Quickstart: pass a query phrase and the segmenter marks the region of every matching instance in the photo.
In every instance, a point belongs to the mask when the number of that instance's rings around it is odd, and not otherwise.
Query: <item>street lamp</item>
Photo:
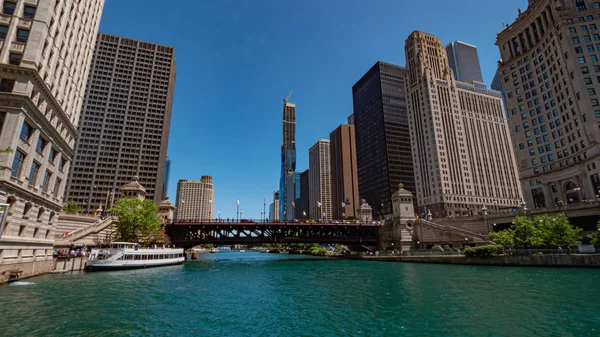
[[[470,239],[466,238],[465,239],[466,244],[464,245],[468,246],[468,242],[469,240]]]
[[[484,205],[482,208],[484,220],[484,224],[487,228],[488,233],[489,235],[490,230],[489,226],[487,222],[487,209]]]

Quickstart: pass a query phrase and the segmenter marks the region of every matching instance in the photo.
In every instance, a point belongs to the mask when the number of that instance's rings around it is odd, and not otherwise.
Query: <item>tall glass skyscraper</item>
[[[359,196],[372,206],[375,216],[379,216],[392,213],[391,194],[396,191],[399,183],[403,183],[407,190],[414,192],[415,188],[411,147],[405,93],[405,68],[382,62],[378,62],[352,87],[356,144],[358,184]]]
[[[168,186],[169,182],[170,172],[171,161],[169,157],[168,156],[165,164],[164,177],[162,196],[162,199],[165,199],[168,193]]]
[[[294,215],[293,209],[293,205],[295,198],[295,180],[296,158],[295,138],[296,124],[296,118],[295,103],[288,102],[287,99],[284,99],[283,114],[283,143],[281,149],[281,167],[280,190],[279,196],[280,200],[279,219],[293,219]]]

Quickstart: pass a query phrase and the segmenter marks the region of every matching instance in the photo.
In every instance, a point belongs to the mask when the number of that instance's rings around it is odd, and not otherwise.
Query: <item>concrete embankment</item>
[[[84,270],[87,264],[88,258],[86,257],[73,257],[69,258],[62,258],[60,259],[56,258],[53,273],[63,273],[75,271],[80,271]]]
[[[600,268],[600,254],[595,254],[591,255],[526,255],[498,256],[485,258],[481,258],[460,256],[379,256],[346,257],[359,260],[372,261],[401,262],[418,263],[452,264],[469,265],[511,266],[559,267],[590,268]]]

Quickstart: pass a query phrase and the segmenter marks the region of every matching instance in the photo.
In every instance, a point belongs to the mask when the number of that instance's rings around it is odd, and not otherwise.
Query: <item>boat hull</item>
[[[167,259],[163,261],[148,260],[130,261],[88,261],[86,268],[87,271],[97,271],[120,270],[133,269],[150,268],[166,266],[181,264],[184,262],[184,258],[178,258],[174,259]]]

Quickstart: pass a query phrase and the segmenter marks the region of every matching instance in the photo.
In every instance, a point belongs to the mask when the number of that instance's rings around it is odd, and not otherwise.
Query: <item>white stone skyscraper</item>
[[[309,149],[309,209],[312,220],[333,220],[332,201],[331,170],[330,147],[330,140],[325,139],[321,139]]]
[[[211,176],[202,176],[200,180],[179,180],[177,187],[176,208],[176,220],[205,220],[214,219],[214,184]]]
[[[498,64],[498,72],[507,103],[509,121],[525,202],[529,208],[549,208],[562,204],[576,204],[597,199],[600,195],[600,82],[600,2],[591,0],[568,1],[564,0],[529,0],[529,7],[519,14],[515,22],[498,34],[496,43],[500,50],[501,60]]]
[[[439,39],[431,34],[415,31],[406,40],[405,48],[408,78],[407,91],[408,116],[409,120],[415,177],[419,214],[431,212],[434,217],[449,216],[471,212],[476,213],[484,209],[511,209],[519,206],[522,196],[509,130],[504,116],[503,101],[499,92],[487,89],[483,83],[465,83],[456,81],[448,62],[446,51]]]
[[[52,267],[53,231],[64,201],[63,197],[66,178],[73,156],[73,150],[84,92],[104,2],[103,0],[64,0],[60,1],[42,0],[36,1],[14,0],[2,2],[0,26],[0,143],[0,149],[11,148],[10,152],[0,153],[0,203],[8,204],[6,223],[0,223],[0,283],[9,275],[3,271],[11,269],[23,270],[22,276],[29,276],[50,271]]]

